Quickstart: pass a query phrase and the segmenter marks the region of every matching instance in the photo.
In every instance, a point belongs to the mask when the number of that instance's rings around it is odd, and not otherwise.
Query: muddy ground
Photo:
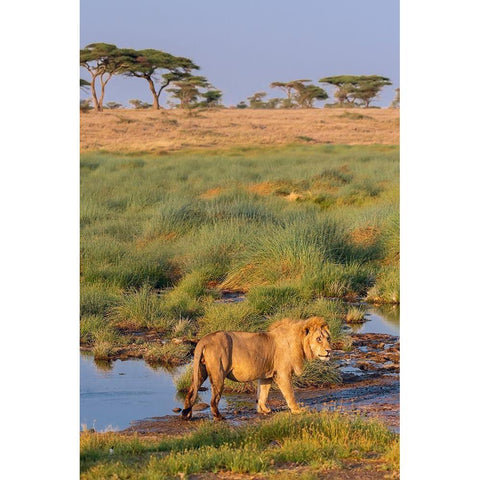
[[[356,414],[381,420],[392,430],[398,432],[399,428],[399,363],[400,345],[399,338],[391,335],[367,333],[367,334],[352,334],[352,348],[350,352],[335,351],[335,359],[339,366],[342,377],[341,384],[325,387],[296,389],[297,400],[312,410],[334,410],[351,414]],[[185,422],[178,413],[161,417],[155,417],[136,421],[121,433],[156,434],[177,434],[189,432],[203,420],[212,418],[209,408],[206,404],[199,404],[195,412],[193,420]],[[269,416],[256,414],[255,394],[225,395],[227,406],[222,411],[227,423],[235,425],[265,421]],[[280,392],[271,390],[268,404],[273,411],[282,411],[287,409],[286,404]]]

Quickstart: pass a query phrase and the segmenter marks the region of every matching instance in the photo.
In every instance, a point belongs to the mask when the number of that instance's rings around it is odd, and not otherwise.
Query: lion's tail
[[[182,411],[182,416],[187,419],[190,419],[192,416],[192,407],[196,400],[198,393],[199,389],[205,380],[207,375],[206,374],[206,368],[201,362],[203,356],[204,346],[203,342],[199,342],[195,348],[193,365],[193,378],[191,386],[186,396],[185,401],[184,408]]]

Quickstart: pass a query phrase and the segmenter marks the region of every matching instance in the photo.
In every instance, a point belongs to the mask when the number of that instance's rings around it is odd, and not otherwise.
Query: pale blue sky
[[[268,86],[273,81],[287,81],[300,78],[311,79],[315,84],[323,76],[346,74],[377,74],[389,77],[392,81],[392,87],[385,87],[382,94],[373,105],[388,106],[395,95],[393,89],[399,86],[399,0],[299,0],[295,2],[283,0],[243,0],[239,1],[217,0],[80,0],[80,47],[95,42],[104,42],[135,49],[152,48],[166,51],[175,55],[188,57],[201,67],[199,74],[204,75],[224,93],[223,101],[225,105],[234,105],[257,91],[266,91],[269,97],[283,95],[280,90],[271,90]],[[116,101],[128,106],[128,99],[137,98],[151,103],[151,95],[144,79],[113,78],[107,86],[106,101]],[[89,72],[82,72],[82,78],[89,79]],[[161,104],[166,101],[165,91],[161,98]]]

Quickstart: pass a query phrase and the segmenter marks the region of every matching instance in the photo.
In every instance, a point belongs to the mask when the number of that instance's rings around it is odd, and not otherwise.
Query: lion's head
[[[308,360],[319,359],[326,361],[329,359],[332,348],[330,344],[330,332],[326,321],[320,317],[310,317],[309,319],[305,320],[302,327],[302,331],[304,336],[303,341],[303,348],[305,355]]]

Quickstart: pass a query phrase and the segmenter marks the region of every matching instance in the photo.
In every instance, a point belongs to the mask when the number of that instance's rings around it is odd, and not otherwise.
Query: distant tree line
[[[335,87],[334,97],[336,102],[324,105],[328,107],[363,107],[368,108],[373,100],[377,97],[383,87],[392,84],[388,78],[376,75],[358,75],[339,75],[341,76],[323,77],[319,82]],[[279,88],[285,92],[286,97],[265,99],[267,92],[257,92],[247,98],[248,104],[244,101],[238,103],[237,108],[312,108],[316,100],[325,100],[329,98],[325,90],[315,85],[311,84],[311,80],[303,79],[286,82],[274,82],[270,84],[270,88]],[[390,107],[399,108],[399,89],[396,89],[397,95]]]
[[[206,77],[192,74],[201,68],[188,58],[175,56],[159,50],[149,49],[139,50],[120,48],[112,44],[102,43],[93,43],[80,50],[80,65],[90,73],[90,80],[80,79],[81,90],[91,92],[91,100],[81,100],[81,110],[93,108],[97,111],[120,108],[123,106],[115,102],[104,103],[106,86],[113,76],[118,75],[145,79],[152,97],[152,104],[135,99],[129,101],[134,108],[141,109],[147,108],[160,109],[160,95],[165,91],[171,94],[169,106],[187,109],[202,107],[221,107],[222,92],[214,87]],[[282,108],[313,108],[316,101],[328,100],[329,96],[324,89],[311,83],[307,78],[285,82],[278,81],[270,83],[270,88],[282,90],[287,95],[283,98],[277,97],[266,99],[267,93],[262,91],[254,94],[238,104],[237,108],[269,109]],[[329,104],[324,107],[370,107],[371,102],[377,97],[383,87],[392,84],[387,77],[375,75],[340,75],[321,78],[318,82],[335,87],[334,97],[336,102]],[[399,89],[396,89],[396,96],[391,105],[392,108],[399,108]]]

